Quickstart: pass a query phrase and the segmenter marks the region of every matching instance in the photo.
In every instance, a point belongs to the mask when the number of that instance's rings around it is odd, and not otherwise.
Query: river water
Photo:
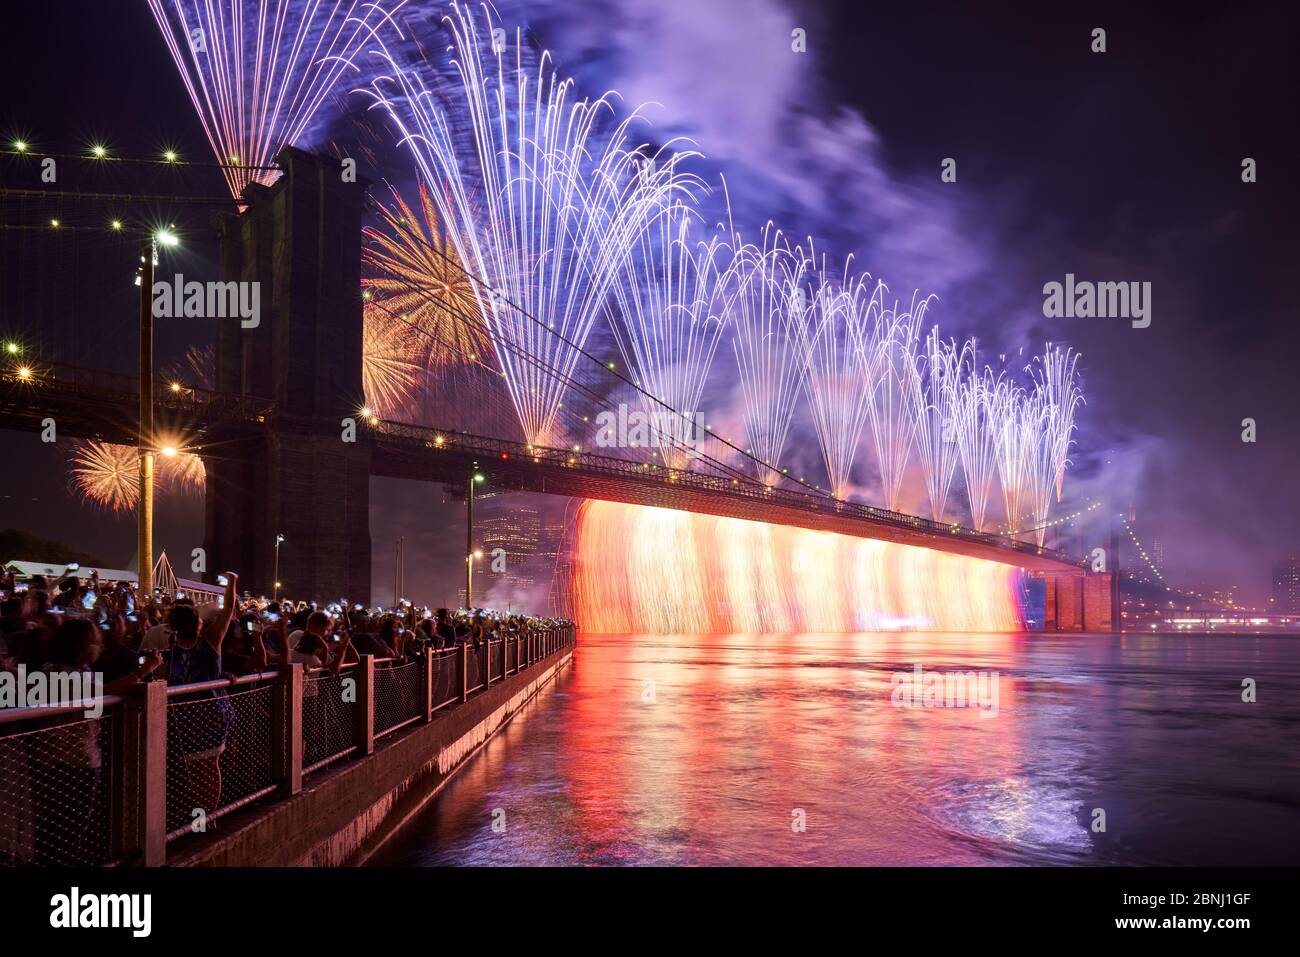
[[[1053,864],[1300,865],[1300,640],[1280,637],[961,635],[891,633],[844,635],[582,636],[570,667],[512,720],[370,863],[389,865],[874,865]],[[985,672],[983,707],[905,707],[895,701],[921,673]],[[1257,701],[1243,702],[1243,679],[1254,679]]]

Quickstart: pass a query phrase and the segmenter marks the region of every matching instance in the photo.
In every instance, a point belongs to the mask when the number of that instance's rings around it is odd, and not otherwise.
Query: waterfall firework
[[[70,470],[74,485],[84,500],[117,512],[128,511],[135,508],[139,498],[139,456],[137,447],[93,440],[76,443],[70,454]],[[155,458],[157,484],[160,490],[184,494],[196,494],[203,491],[205,484],[205,469],[202,459],[193,453],[179,452],[173,456],[159,456]]]
[[[574,612],[591,632],[649,631],[667,633],[918,630],[999,632],[1020,629],[1019,570],[1009,565],[915,546],[691,512],[589,500],[579,512],[575,547]]]
[[[238,196],[249,182],[271,182],[276,172],[267,168],[284,146],[301,142],[313,120],[372,32],[400,3],[383,4],[358,0],[316,0],[306,3],[283,0],[148,0],[149,6],[201,122],[233,195]]]

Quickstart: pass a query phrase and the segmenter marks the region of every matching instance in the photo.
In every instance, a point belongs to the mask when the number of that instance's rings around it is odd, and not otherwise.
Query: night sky
[[[1062,10],[999,4],[997,11],[926,4],[790,3],[779,0],[502,3],[506,23],[526,22],[588,93],[617,88],[629,103],[648,101],[658,134],[690,136],[710,159],[701,170],[725,173],[736,210],[757,227],[769,218],[855,261],[901,294],[916,288],[939,297],[930,314],[946,336],[979,335],[986,360],[1028,358],[1050,340],[1081,350],[1086,398],[1067,494],[1074,504],[1104,497],[1110,511],[1136,512],[1138,534],[1164,544],[1167,581],[1192,587],[1236,585],[1247,602],[1266,601],[1272,564],[1300,550],[1296,305],[1297,118],[1294,16],[1264,8],[1085,4]],[[82,152],[97,139],[126,155],[156,155],[165,146],[207,160],[207,143],[143,0],[17,6],[8,12],[0,134],[51,152]],[[30,203],[0,199],[0,336],[19,335],[70,361],[128,372],[136,348],[132,252],[100,241],[56,239],[10,229],[43,213]],[[79,504],[68,489],[66,456],[29,435],[0,430],[4,475],[0,523],[70,543],[121,566],[134,554],[134,523]],[[413,597],[436,601],[459,576],[459,509],[437,487],[373,480],[372,503],[376,598],[386,599],[394,538],[405,533]],[[1151,282],[1153,313],[1146,330],[1119,319],[1042,317],[1043,285],[1068,274],[1095,281]],[[377,153],[371,176],[407,185],[411,169],[375,120],[359,128],[354,110],[338,106],[317,126],[318,143],[359,141]],[[202,516],[196,502],[161,503],[158,546],[184,554],[202,539]],[[187,233],[186,270],[211,270],[216,248],[206,237],[206,211],[164,210]],[[202,324],[159,329],[161,366],[213,331]],[[219,176],[197,171],[187,187],[221,195]],[[816,460],[815,444],[800,422],[793,456]],[[1258,183],[1241,183],[1242,158],[1258,161]],[[15,163],[0,159],[0,183],[18,186]],[[1108,53],[1089,52],[1094,27],[1106,29]],[[957,183],[940,182],[940,162],[957,160]],[[806,29],[808,53],[790,52],[794,28]],[[1240,440],[1245,417],[1258,421],[1258,442]],[[729,358],[719,355],[718,375],[733,375]]]

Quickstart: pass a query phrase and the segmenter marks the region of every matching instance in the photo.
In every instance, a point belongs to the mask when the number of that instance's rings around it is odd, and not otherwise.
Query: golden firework
[[[138,456],[134,447],[91,440],[79,444],[74,448],[71,457],[73,478],[83,497],[96,504],[118,512],[134,508],[139,497],[139,471]]]
[[[74,445],[70,456],[73,481],[83,498],[91,503],[118,512],[136,509],[139,497],[139,460],[137,447],[93,440],[87,440]],[[195,453],[179,452],[174,455],[156,457],[156,483],[159,490],[184,494],[200,494],[204,491],[206,473],[203,460]]]
[[[421,360],[433,368],[482,361],[490,345],[475,298],[473,284],[460,264],[455,248],[449,244],[434,200],[423,182],[418,187],[418,213],[394,190],[392,207],[379,206],[381,226],[363,231],[370,242],[363,254],[371,275],[362,282],[375,304],[366,311],[399,328],[376,337],[388,348],[408,335],[416,341]]]
[[[362,378],[366,404],[381,417],[409,418],[398,414],[407,407],[416,389],[428,355],[428,350],[423,347],[423,338],[401,319],[390,315],[378,303],[367,303],[363,313],[363,355]]]

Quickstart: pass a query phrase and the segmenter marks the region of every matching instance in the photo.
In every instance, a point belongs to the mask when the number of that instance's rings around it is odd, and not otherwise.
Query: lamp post
[[[152,292],[157,240],[152,234],[142,245],[140,276],[139,322],[139,401],[138,416],[139,494],[137,513],[138,576],[141,593],[146,599],[153,593],[152,525],[153,521],[153,459],[152,334]]]
[[[280,545],[285,541],[283,534],[277,533],[275,539],[274,560],[273,583],[273,596],[277,601],[281,584],[278,573]]]
[[[472,598],[472,586],[474,553],[473,542],[473,510],[474,488],[475,484],[483,482],[485,478],[483,474],[478,471],[477,463],[473,463],[467,481],[467,526],[466,549],[466,579],[465,606],[467,610],[473,607]]]
[[[153,415],[153,332],[152,296],[154,271],[159,246],[175,247],[179,240],[172,230],[160,229],[147,235],[141,245],[139,317],[139,396],[138,421],[139,477],[139,499],[137,511],[137,541],[139,560],[139,581],[141,592],[147,596],[153,591],[153,563],[152,540],[153,525],[155,437]]]

